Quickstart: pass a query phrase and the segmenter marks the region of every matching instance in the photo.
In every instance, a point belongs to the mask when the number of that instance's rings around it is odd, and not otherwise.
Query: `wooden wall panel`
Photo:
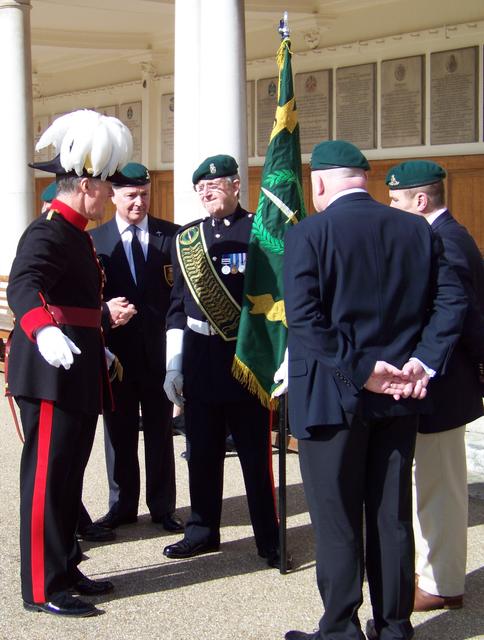
[[[484,256],[484,155],[478,155],[434,157],[428,158],[442,165],[449,173],[446,181],[448,206],[457,220],[464,224],[473,236]],[[151,213],[156,217],[173,221],[174,204],[173,171],[151,171],[152,185]],[[369,174],[369,191],[373,197],[385,203],[389,202],[388,190],[384,182],[386,174],[392,166],[404,160],[404,158],[398,160],[376,160],[371,162],[371,170]],[[257,208],[262,167],[249,167],[249,209],[253,211]],[[303,168],[303,188],[307,213],[314,212],[311,196],[310,169],[306,164]],[[36,213],[40,212],[40,193],[49,182],[50,178],[37,178],[36,183]],[[115,208],[109,204],[103,222],[111,217]]]
[[[34,206],[35,212],[35,218],[40,214],[42,206],[41,195],[43,190],[48,186],[51,181],[52,183],[52,178],[39,178],[35,180],[35,202]]]
[[[153,216],[166,220],[173,221],[174,215],[174,198],[173,175],[173,171],[154,171],[150,172],[152,184],[151,205],[151,212]]]

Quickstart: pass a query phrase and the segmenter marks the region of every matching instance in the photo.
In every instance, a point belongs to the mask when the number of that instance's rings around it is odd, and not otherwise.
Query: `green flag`
[[[287,328],[283,298],[283,280],[282,275],[285,231],[306,215],[303,198],[299,130],[292,74],[290,40],[286,37],[282,42],[277,54],[279,72],[277,109],[261,178],[261,189],[248,248],[247,267],[244,282],[244,293],[234,361],[232,370],[235,377],[260,399],[264,406],[270,407],[272,390],[276,386],[272,378],[282,362],[287,342]]]

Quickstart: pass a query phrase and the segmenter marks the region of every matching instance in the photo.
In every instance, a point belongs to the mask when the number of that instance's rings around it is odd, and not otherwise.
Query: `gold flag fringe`
[[[284,38],[281,43],[276,54],[276,62],[280,72],[281,68],[282,69],[284,61],[284,53],[287,48],[288,52],[292,57],[292,52],[290,46],[290,38]]]
[[[268,409],[273,410],[277,409],[278,404],[277,399],[271,399],[270,395],[265,391],[250,368],[244,363],[240,359],[236,354],[232,364],[232,374],[235,378],[239,382],[248,389],[249,392],[258,397],[262,405]]]

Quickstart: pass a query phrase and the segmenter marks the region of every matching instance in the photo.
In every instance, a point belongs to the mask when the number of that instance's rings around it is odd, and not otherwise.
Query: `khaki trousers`
[[[413,469],[413,509],[416,556],[416,572],[419,576],[418,586],[428,593],[444,596],[456,596],[464,593],[467,549],[468,493],[464,426],[443,432],[428,434],[418,434]]]

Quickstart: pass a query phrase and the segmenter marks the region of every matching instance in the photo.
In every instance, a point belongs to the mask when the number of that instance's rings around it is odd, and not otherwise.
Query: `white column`
[[[2,142],[0,157],[0,174],[2,178],[2,206],[0,211],[2,232],[0,238],[0,274],[9,274],[19,238],[33,217],[34,187],[33,172],[26,164],[32,160],[33,147],[31,57],[30,48],[30,0],[0,0],[0,58],[2,62],[2,98],[0,102],[0,138]]]
[[[237,160],[242,181],[241,204],[246,206],[248,201],[248,188],[245,33],[244,0],[225,0],[221,3],[210,0],[176,0],[175,21],[175,121],[174,168],[175,221],[184,224],[204,214],[193,192],[191,180],[192,173],[207,156],[224,153],[234,156]]]
[[[241,204],[246,206],[248,202],[247,119],[246,82],[245,18],[243,0],[225,0],[221,3],[210,0],[201,0],[200,98],[200,145],[203,157],[223,153],[232,155],[238,161],[242,187]]]
[[[175,59],[174,82],[175,105],[174,120],[174,220],[181,225],[201,216],[203,211],[193,190],[191,179],[192,173],[202,160],[199,143],[200,125],[200,65],[200,0],[176,0],[175,7]]]

